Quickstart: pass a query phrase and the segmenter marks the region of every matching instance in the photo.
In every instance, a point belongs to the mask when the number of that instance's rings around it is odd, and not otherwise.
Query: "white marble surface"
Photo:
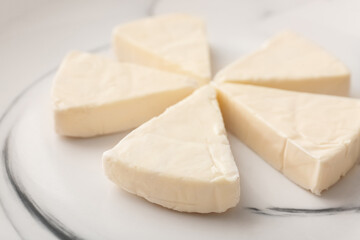
[[[262,41],[278,31],[285,29],[293,29],[313,39],[334,53],[348,65],[352,71],[352,97],[360,97],[360,23],[360,1],[354,0],[334,0],[330,1],[298,0],[293,1],[279,0],[271,1],[265,0],[257,1],[215,0],[211,1],[201,0],[185,0],[181,1],[171,0],[80,1],[20,0],[2,0],[0,4],[0,110],[1,114],[18,93],[35,80],[57,65],[66,52],[71,49],[87,50],[109,43],[111,30],[116,24],[149,15],[173,12],[185,12],[199,15],[205,18],[208,24],[208,31],[212,49],[214,72],[241,55],[255,49]],[[0,239],[19,239],[18,235],[0,208]],[[303,239],[314,239],[310,233],[304,233]],[[333,234],[334,238],[340,236],[334,229],[327,229]],[[344,217],[343,225],[352,219]],[[274,234],[283,235],[276,230]],[[321,220],[315,218],[314,223]],[[35,235],[28,239],[36,239]],[[302,221],[305,227],[307,221]]]

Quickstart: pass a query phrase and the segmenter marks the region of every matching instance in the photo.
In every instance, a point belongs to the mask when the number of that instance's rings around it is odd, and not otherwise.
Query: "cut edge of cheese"
[[[53,83],[52,94],[55,128],[59,135],[75,137],[89,137],[123,131],[136,127],[164,111],[168,107],[176,103],[192,93],[197,87],[196,81],[186,76],[162,71],[144,66],[126,63],[122,63],[96,55],[77,51],[73,51],[66,56],[58,70]]]
[[[168,71],[186,75],[196,79],[201,86],[209,82],[211,78],[211,72],[210,53],[208,43],[206,38],[205,23],[200,18],[185,14],[167,14],[154,17],[142,19],[120,25],[114,28],[112,35],[112,41],[114,49],[119,61],[131,62],[157,68]],[[157,28],[158,34],[148,32],[150,28]],[[183,29],[184,33],[180,33],[176,34],[176,30]],[[162,41],[162,44],[157,44],[155,40]],[[148,38],[152,38],[146,44],[145,40]],[[168,38],[166,42],[160,37]],[[136,28],[136,32],[131,30]],[[134,36],[142,34],[142,36]],[[166,31],[173,31],[168,33]]]
[[[140,126],[119,142],[114,148],[107,151],[103,154],[103,166],[106,174],[110,180],[125,190],[167,208],[183,212],[195,212],[199,213],[222,212],[237,205],[240,197],[240,182],[238,170],[231,152],[220,110],[216,98],[216,91],[209,86],[204,86],[185,99],[168,109],[163,113]]]
[[[360,155],[360,123],[355,121],[360,118],[360,101],[348,98],[295,92],[256,86],[230,83],[216,83],[219,102],[227,129],[233,133],[242,141],[273,167],[281,172],[288,178],[300,186],[318,195],[334,184],[352,168]]]
[[[228,82],[254,85],[294,91],[345,96],[349,95],[350,79],[350,73],[347,67],[338,59],[321,47],[307,39],[291,31],[285,31],[270,39],[261,47],[256,51],[245,56],[227,66],[221,70],[215,75],[214,80],[218,82]]]

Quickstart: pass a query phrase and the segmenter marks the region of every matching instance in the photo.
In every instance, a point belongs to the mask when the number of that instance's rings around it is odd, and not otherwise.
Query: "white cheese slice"
[[[169,108],[162,114],[152,119],[133,131],[123,139],[112,149],[103,153],[103,165],[107,176],[115,183],[127,191],[142,197],[149,201],[177,211],[202,213],[217,212],[223,212],[237,204],[240,197],[239,174],[231,152],[220,110],[216,98],[216,91],[209,86],[204,86],[182,101]]]
[[[226,82],[230,82],[257,85],[288,90],[335,95],[344,96],[348,95],[350,78],[350,73],[343,63],[342,63],[329,53],[320,47],[308,40],[291,32],[283,32],[272,39],[259,50],[229,65],[219,72],[215,77],[215,81]]]
[[[122,63],[94,55],[75,51],[66,56],[57,73],[53,85],[52,96],[56,131],[62,135],[80,137],[87,137],[115,132],[130,129],[136,127],[155,116],[163,112],[167,107],[172,105],[189,95],[197,86],[196,80],[189,79],[189,77],[170,73],[133,64]]]
[[[226,127],[270,164],[294,182],[316,194],[330,187],[349,171],[356,161],[359,155],[360,143],[359,137],[360,131],[360,101],[355,99],[306,93],[301,93],[262,87],[229,83],[222,83],[217,85],[220,105],[223,113]]]
[[[183,14],[172,14],[143,19],[121,25],[115,28],[113,32],[113,45],[117,56],[120,61],[128,61],[153,67],[172,72],[188,75],[197,79],[201,85],[209,81],[211,76],[209,47],[207,42],[204,22],[199,18]]]

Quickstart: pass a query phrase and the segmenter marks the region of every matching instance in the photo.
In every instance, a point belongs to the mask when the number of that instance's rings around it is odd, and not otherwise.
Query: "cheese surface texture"
[[[359,155],[360,147],[359,139],[360,129],[360,101],[355,99],[306,93],[301,93],[249,85],[226,83],[217,84],[220,105],[227,128],[271,165],[297,184],[317,194],[330,187],[346,174],[356,161]]]
[[[116,132],[136,127],[153,117],[160,114],[167,108],[189,95],[197,86],[196,81],[187,77],[133,64],[122,63],[91,54],[74,51],[66,56],[57,73],[53,84],[52,95],[56,131],[61,135],[80,137],[87,137]]]
[[[231,64],[223,69],[215,76],[215,80],[221,82],[230,82],[256,85],[295,91],[335,95],[344,96],[348,95],[350,79],[350,73],[343,63],[342,63],[325,50],[306,39],[291,32],[283,32],[272,39],[259,50]]]
[[[119,142],[113,149],[106,151],[103,155],[103,165],[107,176],[116,184],[127,191],[142,197],[149,201],[177,211],[205,213],[214,212],[223,212],[237,204],[240,196],[239,174],[231,152],[219,107],[216,98],[216,91],[208,85],[196,91],[189,97],[169,108],[165,112],[142,125],[136,129]]]
[[[115,28],[113,32],[113,45],[117,56],[120,61],[128,61],[153,67],[168,71],[187,75],[197,79],[200,85],[205,84],[211,79],[210,60],[209,47],[207,42],[204,22],[199,18],[183,14],[172,14],[148,18],[121,25]]]

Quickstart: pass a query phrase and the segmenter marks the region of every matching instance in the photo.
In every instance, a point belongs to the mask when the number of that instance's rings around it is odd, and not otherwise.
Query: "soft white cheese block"
[[[345,65],[325,50],[308,40],[292,32],[283,32],[267,42],[264,46],[257,51],[236,61],[223,69],[215,76],[215,80],[221,82],[230,82],[257,85],[288,90],[344,96],[348,95],[350,79],[350,74]]]
[[[159,115],[168,107],[174,104],[193,92],[197,86],[197,82],[187,77],[133,64],[122,63],[91,54],[74,51],[66,56],[57,73],[53,84],[52,95],[56,132],[61,135],[80,137],[87,137],[115,132],[130,129],[136,127],[155,116]]]
[[[113,32],[113,45],[117,56],[120,61],[128,61],[186,75],[196,78],[201,85],[209,82],[211,76],[209,46],[206,38],[205,23],[200,19],[193,16],[182,14],[170,14],[139,20],[121,25],[115,28]]]
[[[226,127],[270,164],[298,185],[316,194],[320,194],[324,190],[330,187],[349,171],[358,158],[360,146],[359,140],[360,128],[360,100],[341,97],[295,92],[270,88],[230,83],[222,83],[217,85],[220,105],[224,118]]]
[[[103,153],[103,164],[106,174],[112,181],[125,190],[142,197],[149,201],[177,211],[205,213],[216,212],[222,212],[237,205],[240,195],[239,174],[231,152],[220,110],[217,102],[215,90],[209,86],[204,86],[182,101],[169,108],[165,112],[142,125],[125,137],[112,149]]]

